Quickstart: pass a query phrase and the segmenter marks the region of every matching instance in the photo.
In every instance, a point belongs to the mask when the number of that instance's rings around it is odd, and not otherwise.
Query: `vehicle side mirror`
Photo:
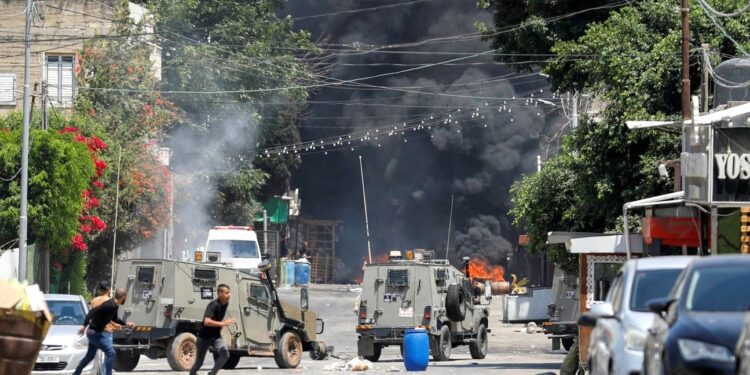
[[[586,312],[579,317],[578,322],[577,322],[579,326],[586,327],[593,327],[596,325],[597,317],[590,313],[591,312]]]
[[[590,311],[585,313],[581,315],[578,321],[578,324],[585,327],[594,327],[598,319],[618,319],[614,312],[612,304],[607,302],[603,302],[592,305]]]
[[[300,307],[303,312],[305,312],[309,310],[309,296],[308,289],[305,287],[300,289]]]
[[[647,303],[649,310],[663,318],[671,305],[677,300],[669,297],[665,297],[663,298],[658,298],[650,300]]]

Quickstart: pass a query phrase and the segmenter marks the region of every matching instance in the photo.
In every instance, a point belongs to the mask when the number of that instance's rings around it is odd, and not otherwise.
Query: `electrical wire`
[[[720,11],[716,9],[709,4],[704,0],[697,0],[699,4],[703,9],[716,15],[722,17],[733,17],[738,16],[746,12],[750,7],[750,1],[744,6],[738,10],[733,12],[726,12]]]
[[[394,8],[402,6],[411,5],[427,2],[433,1],[435,0],[415,0],[411,1],[404,2],[379,6],[367,8],[354,9],[336,12],[298,17],[292,18],[293,21],[297,21],[318,18],[335,16],[347,14],[352,14],[371,11],[378,10]]]

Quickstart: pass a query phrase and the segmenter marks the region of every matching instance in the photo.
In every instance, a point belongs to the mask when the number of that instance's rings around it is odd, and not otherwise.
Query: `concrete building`
[[[32,40],[30,67],[31,71],[30,83],[36,109],[41,103],[42,83],[47,83],[48,103],[56,109],[71,108],[77,94],[76,75],[76,54],[82,47],[85,40],[100,35],[109,35],[114,25],[115,8],[120,2],[113,0],[48,0],[43,2],[34,2],[31,32]],[[15,110],[21,111],[23,102],[25,9],[27,1],[21,0],[0,1],[0,39],[2,47],[0,51],[0,115]],[[141,41],[152,48],[151,60],[155,68],[154,75],[160,77],[161,55],[161,48],[144,37]],[[138,22],[147,19],[148,15],[144,8],[136,4],[130,3],[129,10],[131,17]]]

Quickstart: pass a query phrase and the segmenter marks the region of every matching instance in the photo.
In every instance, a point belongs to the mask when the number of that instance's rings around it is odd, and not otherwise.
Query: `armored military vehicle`
[[[380,357],[382,348],[389,346],[402,346],[405,330],[417,327],[427,328],[430,338],[430,350],[434,361],[450,360],[452,348],[461,345],[469,345],[472,358],[481,359],[486,356],[488,348],[488,321],[489,309],[488,304],[480,304],[483,291],[486,298],[491,298],[490,289],[478,284],[474,285],[469,275],[450,265],[448,260],[431,260],[431,252],[407,251],[403,258],[400,252],[392,252],[387,263],[367,265],[364,274],[358,312],[358,354],[371,361],[377,361]]]
[[[548,309],[549,321],[543,324],[544,331],[552,341],[552,350],[559,350],[561,346],[568,352],[571,348],[578,334],[578,327],[577,323],[579,315],[578,296],[578,279],[577,274],[573,274],[563,271],[559,265],[556,264],[553,276],[553,281],[551,293],[554,302],[548,305]]]
[[[196,335],[200,327],[207,304],[218,296],[217,286],[222,283],[230,286],[232,294],[225,317],[237,319],[236,325],[222,328],[222,336],[230,352],[230,359],[223,368],[234,368],[242,356],[273,357],[280,368],[296,368],[300,362],[303,352],[310,352],[313,359],[324,359],[326,354],[325,344],[316,340],[316,335],[323,332],[323,322],[316,313],[307,309],[307,289],[302,289],[300,307],[281,302],[269,274],[270,264],[267,260],[260,264],[258,273],[251,273],[210,263],[195,263],[153,259],[135,259],[118,262],[116,285],[128,289],[128,299],[120,309],[125,320],[135,322],[136,328],[115,332],[113,337],[117,355],[114,367],[117,371],[132,371],[137,365],[141,353],[152,359],[165,358],[174,371],[188,371],[195,362]]]

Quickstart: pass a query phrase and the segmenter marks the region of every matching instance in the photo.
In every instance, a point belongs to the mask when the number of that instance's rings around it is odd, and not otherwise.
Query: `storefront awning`
[[[572,238],[566,243],[566,247],[570,253],[575,254],[627,254],[625,235],[617,235],[607,235],[591,237]],[[643,240],[641,235],[637,234],[630,234],[631,253],[643,253]]]

